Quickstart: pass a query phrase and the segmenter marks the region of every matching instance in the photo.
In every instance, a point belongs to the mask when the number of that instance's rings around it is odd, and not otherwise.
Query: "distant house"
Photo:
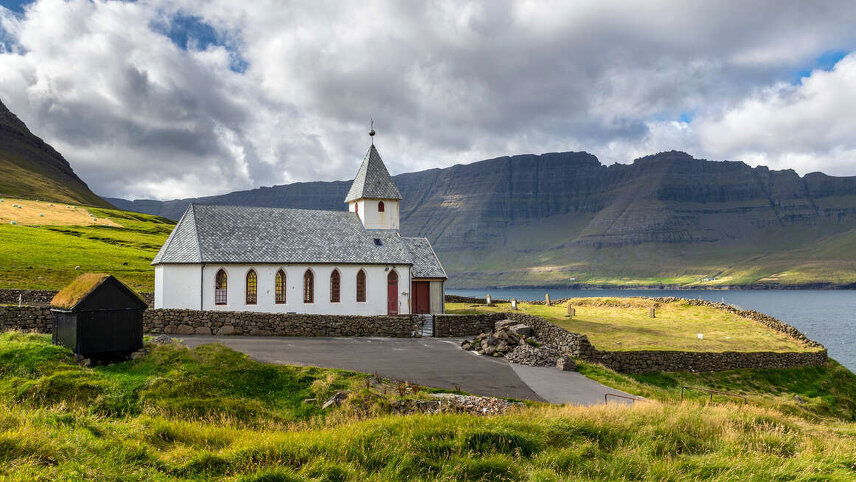
[[[349,211],[331,211],[231,206],[190,205],[151,264],[155,266],[154,308],[362,315],[433,313],[442,313],[446,273],[427,239],[399,236],[399,203],[402,197],[392,180],[376,148],[372,144],[345,199]]]

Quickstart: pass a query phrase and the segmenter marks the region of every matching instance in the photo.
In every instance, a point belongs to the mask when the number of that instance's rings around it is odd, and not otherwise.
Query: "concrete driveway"
[[[242,352],[259,361],[278,364],[305,365],[344,369],[380,375],[387,378],[410,381],[427,386],[450,389],[458,389],[478,395],[586,405],[604,403],[604,393],[626,394],[602,385],[575,372],[563,372],[554,368],[513,365],[502,359],[476,355],[459,348],[460,339],[424,338],[361,338],[212,336],[189,335],[181,337],[190,347],[208,343],[221,343]],[[610,403],[626,400],[611,398]]]

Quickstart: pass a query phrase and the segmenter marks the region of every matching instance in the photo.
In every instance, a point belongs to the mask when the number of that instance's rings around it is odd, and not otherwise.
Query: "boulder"
[[[235,327],[231,325],[225,325],[223,326],[217,330],[217,334],[220,335],[233,335],[237,334],[237,331]]]
[[[567,356],[560,356],[556,361],[556,366],[559,370],[564,371],[576,371],[576,364],[573,359]]]
[[[523,324],[516,324],[509,327],[510,331],[518,335],[525,336],[531,335],[534,332],[530,326]]]
[[[210,327],[204,326],[203,327],[199,327],[195,328],[194,333],[196,334],[207,335],[211,335],[212,333]]]
[[[496,332],[503,329],[504,327],[514,325],[518,323],[515,320],[506,319],[495,322],[494,328]]]
[[[184,335],[194,334],[194,328],[188,325],[184,324],[180,324],[175,330],[175,334]]]

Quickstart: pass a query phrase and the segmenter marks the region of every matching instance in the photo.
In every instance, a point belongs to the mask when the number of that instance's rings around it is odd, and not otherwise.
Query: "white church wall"
[[[292,265],[208,264],[204,266],[202,290],[203,309],[223,311],[287,312],[318,314],[364,315],[387,315],[387,278],[389,271],[385,265],[362,266],[366,273],[366,302],[356,302],[356,277],[361,265]],[[176,308],[199,309],[199,265],[157,265],[156,270],[156,308]],[[410,288],[409,265],[389,265],[389,269],[395,269],[398,275],[398,300],[399,314],[409,314],[409,294]],[[228,292],[226,305],[217,305],[214,301],[214,284],[216,273],[221,268],[226,271],[228,278]],[[275,304],[275,275],[280,268],[286,272],[286,304]],[[246,304],[246,273],[253,268],[257,276],[257,303],[253,305]],[[307,268],[314,272],[314,303],[303,303],[303,276]],[[340,272],[340,303],[330,302],[330,275],[335,268]],[[194,283],[182,268],[188,268],[195,273],[196,282]],[[161,289],[157,292],[158,268],[161,268],[160,282]]]
[[[366,229],[386,229],[399,230],[399,202],[394,200],[383,200],[384,204],[384,212],[379,212],[378,207],[381,200],[371,199],[361,199],[357,201],[349,203],[349,211],[354,212],[356,211]]]
[[[200,303],[201,278],[199,265],[171,264],[160,264],[155,266],[155,285],[154,302],[155,308],[166,308],[199,309]]]
[[[430,303],[430,312],[433,314],[444,314],[444,285],[443,281],[429,281]]]

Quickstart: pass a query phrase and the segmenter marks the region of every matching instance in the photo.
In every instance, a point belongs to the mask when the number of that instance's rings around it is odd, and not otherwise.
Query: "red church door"
[[[389,315],[398,315],[398,277],[397,273],[393,269],[388,275],[388,303],[387,301]]]
[[[429,282],[421,281],[414,281],[412,284],[411,294],[413,298],[413,313],[418,314],[426,314],[430,313],[430,295]]]

